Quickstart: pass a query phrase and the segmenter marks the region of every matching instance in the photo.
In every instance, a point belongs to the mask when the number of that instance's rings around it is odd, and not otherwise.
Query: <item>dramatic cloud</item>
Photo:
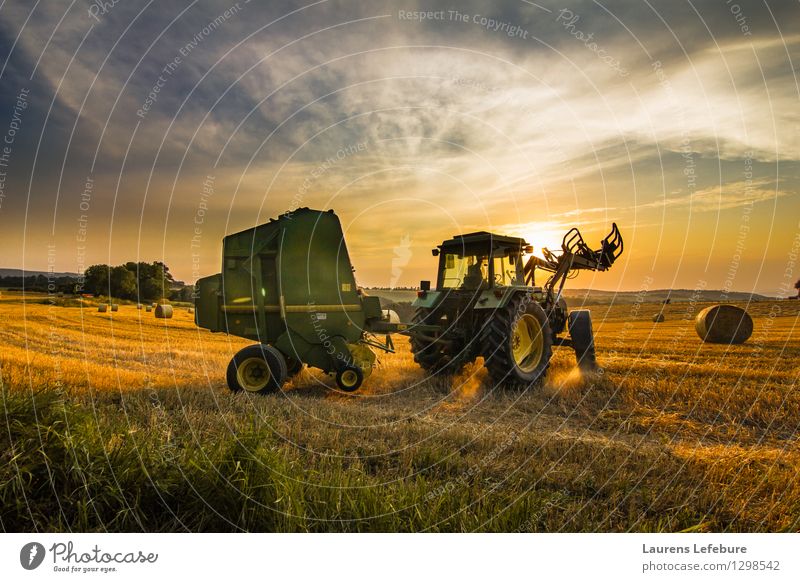
[[[220,236],[296,206],[334,207],[348,225],[352,252],[365,284],[389,282],[388,248],[410,239],[410,260],[398,283],[410,284],[430,270],[428,249],[445,236],[472,227],[528,233],[547,243],[575,223],[600,237],[614,220],[640,241],[628,254],[629,269],[608,276],[606,285],[636,286],[625,279],[645,268],[653,224],[678,232],[691,226],[694,213],[716,213],[722,222],[737,220],[736,208],[753,203],[770,217],[759,236],[775,254],[797,228],[800,149],[797,64],[800,60],[800,36],[788,26],[800,15],[796,4],[748,2],[727,3],[615,2],[526,3],[358,2],[151,2],[124,0],[114,3],[77,2],[70,5],[6,1],[0,9],[0,62],[4,61],[2,106],[8,120],[19,88],[30,89],[32,106],[23,119],[25,134],[15,145],[0,221],[0,238],[11,266],[41,267],[45,239],[59,245],[59,270],[74,270],[74,231],[87,178],[94,184],[89,223],[92,260],[122,260],[134,252],[146,258],[162,257],[186,279],[217,269]],[[190,244],[203,183],[212,176],[215,190],[202,226],[201,259],[192,261]],[[684,282],[695,277],[689,272],[676,275]]]

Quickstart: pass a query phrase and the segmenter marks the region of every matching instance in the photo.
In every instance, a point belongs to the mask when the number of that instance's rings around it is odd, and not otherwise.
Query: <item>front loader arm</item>
[[[524,267],[525,284],[535,286],[535,269],[539,269],[553,273],[544,286],[549,302],[553,304],[560,295],[566,280],[571,272],[579,270],[589,270],[604,271],[610,268],[623,251],[623,240],[616,223],[612,223],[612,230],[601,242],[601,247],[596,250],[591,250],[584,240],[580,232],[577,228],[570,229],[563,238],[562,243],[561,254],[557,255],[547,249],[543,249],[544,258],[531,256]],[[555,287],[557,292],[553,293]]]

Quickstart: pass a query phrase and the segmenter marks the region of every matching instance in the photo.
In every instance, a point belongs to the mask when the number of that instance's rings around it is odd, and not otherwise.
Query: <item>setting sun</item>
[[[533,254],[544,259],[542,249],[546,248],[554,252],[560,251],[561,246],[561,242],[565,233],[569,230],[569,227],[562,227],[554,222],[532,222],[522,225],[515,231],[515,235],[523,237],[529,244],[533,246]]]

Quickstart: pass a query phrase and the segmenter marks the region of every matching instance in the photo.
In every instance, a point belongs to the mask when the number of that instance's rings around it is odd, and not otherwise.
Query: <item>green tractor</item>
[[[597,251],[590,249],[577,229],[573,228],[564,237],[559,255],[543,248],[543,258],[532,255],[533,249],[524,239],[479,232],[456,236],[433,249],[433,255],[440,258],[435,290],[431,290],[430,281],[421,281],[418,297],[413,304],[416,310],[413,324],[409,332],[414,359],[423,368],[432,373],[454,374],[467,364],[482,356],[493,383],[529,386],[543,378],[550,361],[553,346],[568,346],[574,349],[579,366],[586,371],[597,367],[590,314],[588,310],[568,310],[562,292],[566,279],[577,270],[606,271],[623,252],[623,241],[617,225],[613,224],[612,229]],[[536,285],[536,269],[551,274],[542,287]],[[561,336],[567,330],[570,337]]]
[[[355,392],[374,370],[376,359],[373,350],[394,351],[391,333],[409,334],[416,361],[430,372],[454,372],[481,355],[495,381],[526,384],[537,380],[547,368],[552,344],[573,345],[583,366],[594,366],[594,348],[588,311],[568,312],[560,293],[567,275],[574,269],[607,270],[622,251],[622,240],[615,225],[599,251],[589,251],[577,230],[569,231],[558,257],[546,251],[544,259],[532,256],[523,265],[522,256],[533,251],[523,239],[480,233],[460,236],[445,242],[433,252],[441,258],[436,291],[424,282],[415,303],[417,311],[414,323],[393,322],[376,297],[367,296],[356,284],[340,221],[334,212],[299,208],[248,230],[226,236],[223,241],[221,273],[199,279],[195,287],[195,322],[199,327],[256,341],[233,356],[227,370],[227,383],[232,391],[265,394],[280,390],[286,380],[308,365],[333,376],[340,391]],[[554,273],[543,288],[534,286],[535,268]],[[559,339],[569,319],[570,339]]]

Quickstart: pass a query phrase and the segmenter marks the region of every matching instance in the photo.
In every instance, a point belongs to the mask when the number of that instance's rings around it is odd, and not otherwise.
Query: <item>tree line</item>
[[[62,276],[51,278],[41,274],[25,276],[12,276],[0,277],[0,287],[24,289],[28,291],[99,295],[145,302],[167,299],[177,301],[192,301],[193,286],[175,280],[166,264],[156,261],[152,263],[140,262],[129,262],[114,266],[103,264],[92,265],[86,269],[82,277],[76,276]]]
[[[191,301],[192,287],[176,282],[167,265],[158,261],[152,263],[140,262],[128,262],[120,265],[112,266],[104,264],[93,265],[87,268],[84,274],[82,289],[84,293],[90,293],[96,295],[106,295],[122,299],[149,301],[159,300],[163,298],[182,301]]]

